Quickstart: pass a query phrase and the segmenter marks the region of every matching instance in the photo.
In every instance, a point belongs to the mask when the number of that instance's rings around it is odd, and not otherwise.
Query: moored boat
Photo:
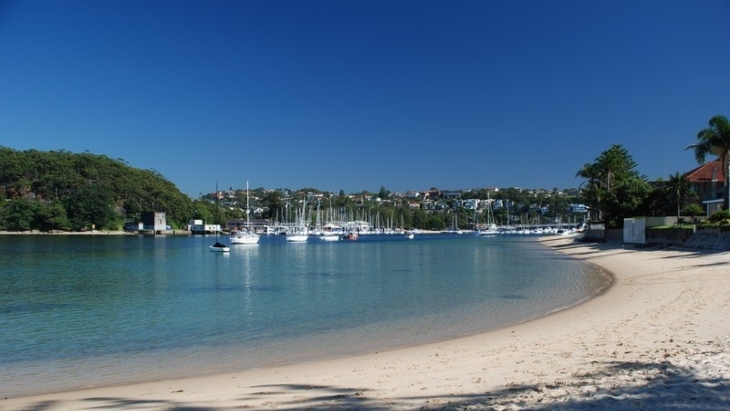
[[[294,243],[298,243],[307,242],[307,241],[309,237],[308,233],[287,233],[286,236],[286,241],[289,242]]]
[[[255,233],[250,230],[250,224],[249,217],[250,213],[249,200],[249,192],[248,181],[246,181],[246,230],[240,231],[232,231],[229,240],[231,244],[258,244],[259,240],[259,235]]]
[[[298,214],[297,221],[296,225],[288,228],[285,234],[286,236],[286,241],[290,243],[300,243],[307,242],[309,237],[309,229],[306,224],[306,201],[302,206],[301,210]]]
[[[230,251],[230,247],[229,247],[224,244],[217,242],[213,245],[209,246],[210,251],[215,252],[228,252]]]
[[[478,231],[478,235],[481,236],[494,236],[500,233],[496,225],[494,224],[490,224],[486,229],[480,230]]]
[[[342,236],[342,239],[345,240],[349,240],[351,241],[356,240],[359,238],[359,234],[357,232],[353,231],[351,231]]]
[[[229,240],[231,244],[258,244],[259,240],[259,235],[250,231],[235,231],[230,234]]]
[[[214,245],[209,246],[209,250],[212,252],[230,252],[230,247],[217,241],[218,233],[220,229],[219,225],[217,225],[215,229],[216,235],[216,241]],[[216,181],[216,206],[215,210],[216,224],[218,224],[218,215],[219,210],[218,201],[218,185]]]

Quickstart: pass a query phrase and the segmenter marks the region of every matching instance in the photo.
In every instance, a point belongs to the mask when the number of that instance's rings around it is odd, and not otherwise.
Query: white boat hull
[[[231,236],[229,240],[231,244],[247,244],[251,245],[258,244],[259,240],[259,235],[252,233],[238,233]]]
[[[483,231],[479,231],[479,235],[482,236],[496,236],[500,232],[496,230],[481,230]]]
[[[287,242],[293,242],[297,243],[306,242],[308,239],[309,235],[307,234],[295,234],[291,235],[287,235],[286,238]]]

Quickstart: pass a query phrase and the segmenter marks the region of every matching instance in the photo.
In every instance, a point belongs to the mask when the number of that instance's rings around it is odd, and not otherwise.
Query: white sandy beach
[[[616,283],[609,291],[579,306],[536,320],[494,331],[439,343],[332,360],[245,371],[231,374],[111,387],[0,400],[0,410],[184,410],[191,411],[245,409],[253,410],[348,409],[373,410],[502,410],[506,409],[569,410],[606,409],[687,410],[730,409],[730,254],[670,249],[637,249],[619,244],[584,244],[565,237],[545,237],[543,243],[573,257],[583,259],[614,274]]]

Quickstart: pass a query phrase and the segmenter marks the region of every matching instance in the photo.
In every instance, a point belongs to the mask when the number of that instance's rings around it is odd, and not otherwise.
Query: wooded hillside
[[[121,229],[125,218],[134,218],[144,211],[166,211],[168,224],[178,227],[184,226],[192,215],[192,200],[158,172],[130,167],[123,160],[90,153],[73,153],[66,151],[52,151],[48,152],[33,150],[19,151],[0,146],[0,211],[0,230],[24,231],[33,229],[42,230],[77,230],[90,229],[92,224],[97,229]]]

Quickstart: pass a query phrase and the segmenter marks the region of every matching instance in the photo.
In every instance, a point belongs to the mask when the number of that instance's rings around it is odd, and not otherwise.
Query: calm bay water
[[[206,247],[214,241],[213,237],[61,236],[0,236],[0,397],[85,387],[211,373],[365,352],[434,341],[491,329],[532,318],[585,300],[607,285],[610,280],[593,266],[564,257],[527,238],[511,237],[484,238],[444,234],[416,236],[414,241],[398,236],[362,236],[355,242],[287,244],[282,237],[263,237],[259,246],[233,246],[230,254],[210,253]]]

